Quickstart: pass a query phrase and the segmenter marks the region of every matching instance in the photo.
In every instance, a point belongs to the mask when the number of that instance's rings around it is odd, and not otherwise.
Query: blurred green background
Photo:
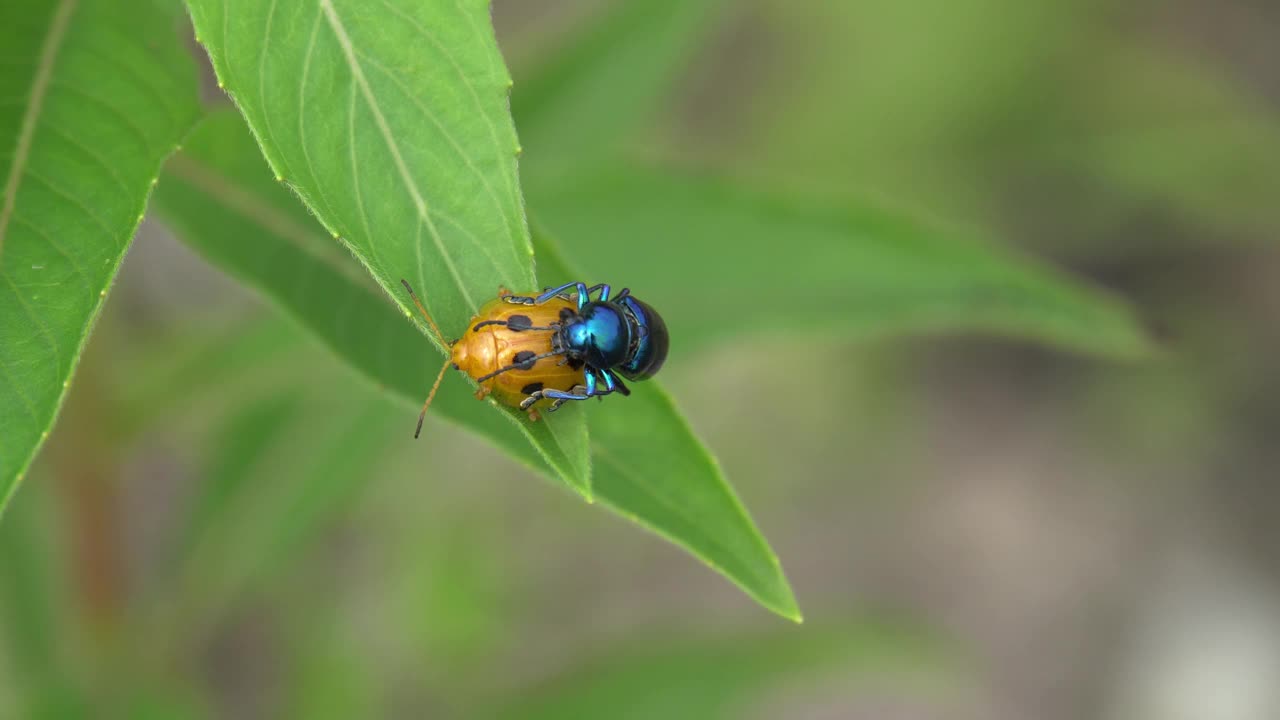
[[[668,364],[663,377],[779,553],[807,617],[800,627],[773,617],[681,552],[559,491],[473,437],[432,418],[419,442],[410,441],[414,419],[266,303],[204,264],[156,223],[144,224],[89,348],[56,431],[0,528],[0,717],[1008,718],[1272,718],[1280,716],[1280,442],[1280,72],[1280,6],[1266,0],[870,2],[742,0],[717,13],[636,153],[653,161],[834,198],[861,197],[989,233],[1131,300],[1160,347],[1150,359],[1117,364],[984,337],[820,341],[811,335],[720,338]],[[522,77],[610,3],[499,0],[494,16],[519,96]],[[625,267],[628,249],[600,242],[564,249],[601,267]]]

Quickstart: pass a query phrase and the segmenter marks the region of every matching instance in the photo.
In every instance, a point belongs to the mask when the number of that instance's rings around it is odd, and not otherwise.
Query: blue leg
[[[597,395],[609,394],[616,391],[625,396],[630,396],[630,390],[625,386],[617,375],[611,371],[599,371],[603,378],[606,384],[606,390]]]
[[[585,372],[585,386],[577,386],[574,392],[569,392],[553,389],[547,389],[534,392],[524,399],[520,405],[521,409],[527,409],[541,399],[546,398],[556,400],[549,410],[553,411],[559,408],[564,402],[572,400],[584,400],[609,394],[620,388],[629,394],[610,372],[591,369]],[[599,388],[599,378],[603,378],[606,386],[604,389]],[[576,392],[581,388],[583,392]]]
[[[535,297],[510,295],[503,298],[506,302],[524,305],[540,305],[556,297],[566,295],[567,291],[576,290],[578,310],[581,310],[590,299],[592,292],[600,291],[601,300],[608,300],[611,290],[609,285],[601,283],[588,288],[583,282],[571,282],[558,287],[546,289],[543,293]]]

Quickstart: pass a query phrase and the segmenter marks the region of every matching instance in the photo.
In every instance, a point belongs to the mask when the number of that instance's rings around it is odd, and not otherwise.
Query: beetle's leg
[[[593,292],[602,291],[602,298],[607,299],[610,289],[607,284],[599,284],[589,288],[581,281],[567,283],[558,287],[547,289],[537,297],[508,295],[501,298],[506,302],[525,305],[540,305],[571,290],[576,290],[578,310],[581,310],[590,300],[590,296]]]
[[[598,394],[602,395],[614,392],[618,392],[624,396],[630,396],[630,390],[613,371],[604,370],[600,372],[605,381],[607,390]]]
[[[524,399],[520,405],[520,409],[526,409],[542,399],[551,399],[556,400],[550,408],[551,412],[557,409],[565,402],[571,400],[583,400],[613,392],[613,388],[605,389],[599,389],[595,370],[587,370],[584,374],[586,385],[576,385],[572,391],[564,391],[553,389],[547,389],[536,391]]]
[[[579,307],[586,302],[583,299],[587,289],[584,283],[578,282],[571,282],[555,288],[549,288],[537,296],[524,296],[510,295],[502,298],[509,303],[525,305],[538,305],[546,302],[566,291],[576,289],[578,293]]]

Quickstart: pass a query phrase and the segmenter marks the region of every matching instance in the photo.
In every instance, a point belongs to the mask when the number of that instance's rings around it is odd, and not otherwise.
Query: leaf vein
[[[39,330],[53,353],[55,362],[54,373],[56,379],[61,370],[61,354],[57,343],[48,325],[31,308],[9,276],[0,268],[0,276],[3,276],[25,313]]]
[[[463,298],[467,303],[473,316],[479,307],[465,284],[452,257],[435,227],[427,208],[426,203],[409,170],[405,160],[358,61],[353,44],[334,8],[331,0],[319,0],[329,25],[338,41],[349,69],[373,115],[378,129],[392,156],[402,181],[414,202],[419,216],[427,225],[439,253]],[[374,240],[370,237],[371,246]]]
[[[110,103],[80,88],[61,81],[52,84],[60,90],[69,92],[101,108],[114,117],[128,130],[134,135],[148,156],[155,156],[159,154],[152,147],[146,132],[127,115]]]
[[[82,201],[70,193],[59,187],[42,175],[28,168],[25,175],[43,185],[51,192],[59,196],[90,219],[105,233],[109,236],[115,235],[108,224]]]
[[[15,215],[14,222],[24,226],[43,239],[61,256],[66,260],[81,278],[89,298],[89,302],[92,307],[94,291],[89,277],[81,265],[70,255],[42,228],[19,216]]]
[[[8,176],[5,182],[3,201],[0,205],[0,254],[2,254],[9,221],[13,214],[16,202],[17,189],[23,176],[35,132],[51,82],[52,71],[77,0],[61,0],[43,44],[22,121]]]

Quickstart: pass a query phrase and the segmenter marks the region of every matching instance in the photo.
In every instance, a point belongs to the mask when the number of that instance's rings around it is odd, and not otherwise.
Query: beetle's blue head
[[[616,300],[588,302],[560,331],[560,343],[572,356],[582,359],[587,365],[604,370],[611,369],[631,380],[645,380],[657,373],[666,359],[668,348],[668,333],[664,321],[649,305],[627,294]]]
[[[627,294],[617,302],[626,309],[627,324],[631,331],[632,340],[625,359],[616,369],[623,376],[632,380],[644,380],[654,376],[661,368],[668,354],[669,340],[667,328],[661,316],[647,304]]]
[[[602,369],[608,369],[619,365],[627,359],[630,344],[631,332],[622,309],[607,302],[590,302],[585,305],[574,320],[562,329],[563,344],[568,350],[591,366]]]

